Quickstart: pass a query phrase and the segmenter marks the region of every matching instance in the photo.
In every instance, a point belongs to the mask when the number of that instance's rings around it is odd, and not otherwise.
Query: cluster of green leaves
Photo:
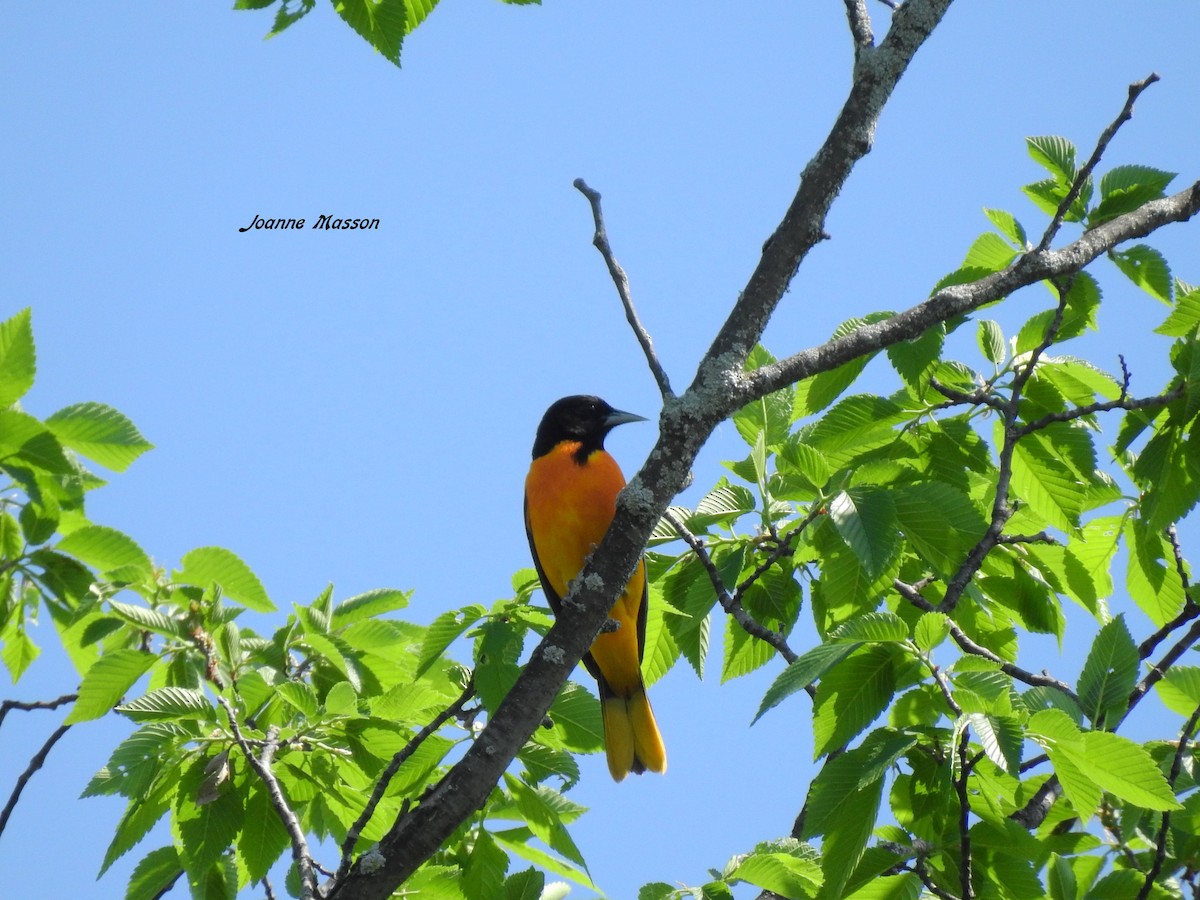
[[[399,67],[403,39],[423,22],[437,4],[439,0],[333,0],[334,10],[351,28],[387,60]],[[280,33],[309,13],[315,6],[317,0],[235,0],[233,9],[248,10],[268,9],[278,4],[273,25],[267,36],[272,37]],[[521,5],[540,4],[540,0],[502,0],[502,2]]]
[[[343,843],[354,828],[358,854],[382,837],[405,805],[414,803],[441,777],[481,711],[493,709],[511,685],[526,634],[549,627],[548,615],[527,604],[537,576],[520,572],[513,598],[447,613],[426,628],[392,617],[408,603],[409,593],[385,588],[335,602],[331,586],[308,605],[296,604],[284,623],[265,636],[251,629],[243,615],[277,610],[250,566],[228,549],[204,546],[186,553],[175,571],[163,570],[129,535],[86,519],[84,494],[105,483],[82,465],[81,456],[120,472],[151,447],[123,414],[97,403],[77,404],[39,421],[17,405],[34,380],[35,351],[29,310],[0,324],[0,468],[9,479],[0,501],[0,635],[5,663],[15,682],[39,653],[27,627],[44,609],[82,679],[66,725],[79,727],[115,711],[133,728],[83,790],[85,796],[116,795],[128,801],[104,858],[100,874],[141,842],[164,817],[170,824],[170,843],[143,851],[125,895],[131,900],[156,897],[183,877],[194,897],[230,900],[246,885],[260,882],[292,845],[269,790],[246,756],[273,749],[272,774],[309,840]],[[480,814],[468,823],[405,885],[425,897],[464,900],[553,898],[565,895],[565,884],[546,884],[545,871],[590,884],[584,861],[566,828],[585,810],[562,795],[580,777],[572,753],[601,750],[602,730],[597,700],[577,685],[568,685],[552,708],[553,726],[539,730]],[[445,657],[447,647],[466,632],[479,662],[474,675]],[[383,771],[399,759],[368,820],[358,822]],[[460,715],[428,733],[421,731],[457,702]],[[510,872],[512,855],[541,867]],[[301,888],[294,865],[286,884],[297,897]],[[463,705],[472,693],[482,707]]]
[[[1169,310],[1154,331],[1171,338],[1169,382],[1142,403],[1129,396],[1128,374],[1117,377],[1059,348],[1095,328],[1103,293],[1092,271],[1048,287],[1052,303],[1006,337],[996,320],[975,321],[975,342],[951,343],[969,320],[952,320],[884,353],[901,386],[889,396],[851,392],[870,355],[752,403],[733,418],[750,451],[695,508],[673,511],[704,544],[726,594],[760,625],[785,638],[800,628],[801,600],[806,595],[816,644],[789,664],[764,695],[758,717],[804,689],[811,693],[814,754],[826,760],[808,792],[797,840],[758,847],[701,888],[646,885],[640,900],[729,897],[729,885],[745,881],[788,898],[912,898],[932,889],[962,897],[963,855],[968,853],[974,896],[1002,900],[1134,897],[1161,854],[1153,897],[1176,897],[1200,867],[1192,744],[1177,763],[1178,731],[1200,708],[1200,668],[1175,664],[1151,669],[1148,658],[1165,641],[1195,642],[1187,627],[1200,608],[1173,526],[1195,508],[1200,492],[1200,290],[1173,278],[1160,252],[1142,244],[1109,255],[1121,273]],[[647,675],[657,678],[680,657],[702,672],[717,598],[711,573],[695,552],[649,555],[661,628],[649,630]],[[1082,184],[1065,220],[1092,227],[1162,195],[1173,175],[1143,166],[1121,166]],[[1099,632],[1074,684],[1020,668],[1021,643],[1031,633],[1067,640],[1064,600],[1093,616]],[[1010,212],[985,210],[995,228],[974,241],[962,265],[936,286],[969,282],[1007,267],[1030,246],[1025,230]],[[1024,189],[1038,206],[1054,215],[1078,178],[1073,145],[1061,138],[1030,138],[1029,153],[1051,176]],[[765,666],[777,652],[725,615],[722,680]],[[1139,743],[1115,731],[1151,686],[1178,717],[1153,739]],[[1031,822],[1025,809],[1053,777],[1063,792],[1046,815]],[[1124,589],[1137,608],[1114,611],[1114,567],[1125,563]],[[983,367],[949,357],[950,347],[977,344]],[[654,536],[664,546],[677,537],[665,519]],[[759,347],[746,364],[751,370],[774,360]],[[890,313],[843,323],[835,337]],[[1155,636],[1139,647],[1130,628]]]

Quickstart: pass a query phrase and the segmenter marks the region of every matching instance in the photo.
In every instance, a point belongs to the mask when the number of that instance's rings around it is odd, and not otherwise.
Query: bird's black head
[[[620,424],[646,420],[641,416],[615,409],[599,397],[588,395],[572,395],[558,400],[548,408],[539,425],[533,447],[533,455],[535,459],[547,453],[562,441],[578,441],[582,445],[577,455],[583,461],[591,452],[603,448],[603,440],[610,430]]]

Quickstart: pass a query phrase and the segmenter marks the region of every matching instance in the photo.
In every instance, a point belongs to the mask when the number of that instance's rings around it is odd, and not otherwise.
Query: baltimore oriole
[[[600,542],[615,514],[616,496],[626,484],[617,462],[603,449],[604,438],[617,425],[645,419],[616,409],[596,396],[575,395],[560,399],[551,405],[540,422],[533,447],[533,459],[525,484],[525,523],[532,554],[544,593],[556,615],[570,583],[582,569],[585,559]],[[648,594],[644,560],[639,562],[625,590],[612,607],[610,616],[620,627],[600,633],[581,662],[597,681],[601,701],[608,766],[614,780],[621,781],[629,772],[666,771],[665,748],[646,694],[640,666],[644,649]]]

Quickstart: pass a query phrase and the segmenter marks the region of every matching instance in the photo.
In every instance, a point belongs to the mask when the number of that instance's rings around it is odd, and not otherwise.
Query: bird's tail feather
[[[667,769],[665,747],[644,688],[640,684],[630,696],[622,697],[610,694],[602,699],[603,721],[608,765],[613,779],[619,782],[630,772],[640,774],[647,770],[662,773]]]

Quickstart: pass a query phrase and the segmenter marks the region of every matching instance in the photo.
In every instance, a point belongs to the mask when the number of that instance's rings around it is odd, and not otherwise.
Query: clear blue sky
[[[211,4],[4,4],[0,9],[1,316],[32,305],[40,374],[24,405],[40,417],[76,400],[103,400],[130,415],[157,448],[91,500],[92,519],[124,530],[168,566],[196,545],[226,545],[252,565],[281,609],[312,600],[330,580],[341,598],[380,585],[416,589],[411,617],[424,623],[447,608],[509,596],[510,573],[528,563],[520,496],[535,425],[547,403],[563,394],[589,391],[654,419],[658,397],[591,239],[589,209],[570,184],[579,175],[604,194],[610,236],[673,382],[683,388],[795,189],[797,178],[845,96],[851,51],[841,2],[590,2],[514,8],[486,0],[446,0],[405,46],[401,71],[376,56],[324,3],[285,35],[263,42],[272,17]],[[1139,162],[1182,173],[1177,188],[1199,176],[1200,6],[1186,0],[958,4],[909,72],[827,225],[832,237],[810,256],[766,337],[780,355],[820,342],[844,318],[917,303],[987,225],[982,206],[1008,208],[1040,232],[1042,219],[1018,187],[1041,176],[1024,151],[1025,135],[1063,133],[1087,151],[1123,103],[1128,82],[1161,73],[1110,150],[1108,164]],[[701,883],[732,854],[788,832],[812,772],[808,701],[801,696],[749,729],[758,700],[780,666],[721,687],[717,656],[704,683],[681,664],[651,691],[670,754],[670,774],[610,783],[601,757],[588,758],[575,799],[592,809],[572,830],[598,885],[614,900],[627,900],[649,879]],[[71,730],[33,781],[0,845],[6,890],[25,898],[122,897],[128,873],[154,838],[93,882],[121,806],[113,799],[74,799],[127,727],[113,718]],[[1153,346],[1129,346],[1125,327],[1163,318],[1154,300],[1102,272],[1104,333],[1085,347],[1110,368],[1124,351],[1143,394],[1165,379]],[[59,714],[19,713],[0,731],[0,793],[5,794]],[[379,217],[378,232],[237,232],[255,216],[316,217]],[[77,677],[50,651],[3,697],[44,698],[73,690]],[[1155,240],[1184,278],[1200,282],[1200,229],[1175,226]],[[697,464],[697,484],[712,483],[723,459],[745,455],[734,428],[721,428]],[[634,471],[655,437],[650,424],[619,429],[608,445]],[[1035,663],[1075,679],[1086,642]],[[888,390],[888,371],[874,366],[868,388]],[[1010,323],[1046,299],[1032,291]],[[882,35],[888,10],[870,5]]]

